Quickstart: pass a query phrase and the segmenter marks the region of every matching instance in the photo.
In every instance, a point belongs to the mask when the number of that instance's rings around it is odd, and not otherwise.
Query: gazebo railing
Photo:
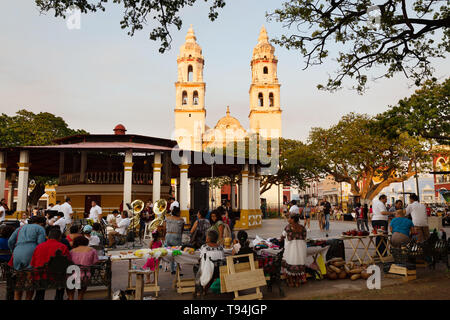
[[[62,174],[59,178],[59,185],[87,184],[123,184],[124,180],[124,171],[91,171],[85,173],[85,181],[81,183],[80,173],[70,173]],[[148,185],[152,183],[152,178],[153,174],[146,172],[132,172],[132,184]]]

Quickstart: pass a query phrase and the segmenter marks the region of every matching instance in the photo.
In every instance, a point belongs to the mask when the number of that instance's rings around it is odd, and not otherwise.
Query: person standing
[[[414,230],[417,235],[418,242],[422,242],[428,239],[430,235],[429,231],[428,222],[428,218],[425,205],[421,204],[419,201],[419,197],[415,194],[411,194],[409,199],[410,203],[406,208],[405,212],[407,216],[411,216],[413,225],[414,225]]]
[[[91,219],[95,222],[93,223],[100,222],[102,215],[102,208],[98,205],[96,201],[95,200],[91,202],[91,208],[90,210],[89,219]]]
[[[289,287],[299,287],[301,283],[306,283],[306,276],[305,269],[307,254],[307,249],[306,240],[307,232],[304,226],[299,223],[299,215],[290,213],[289,223],[282,232],[281,240],[285,241],[281,267],[282,272],[286,277],[287,282]]]
[[[362,215],[363,223],[366,229],[366,231],[369,231],[368,220],[369,213],[369,209],[367,204],[364,204],[364,207],[362,209]]]
[[[5,221],[6,215],[6,210],[4,206],[4,199],[2,199],[2,201],[0,203],[0,224],[4,222],[2,221]]]
[[[291,202],[291,206],[289,210],[289,215],[296,214],[296,215],[300,215],[300,211],[298,205],[297,207],[297,203],[296,200],[292,200]]]
[[[60,228],[61,233],[64,233],[66,226],[67,223],[63,213],[61,212],[57,212],[59,213],[55,216],[56,220],[51,219],[49,223],[50,226],[59,226]]]
[[[387,233],[388,227],[388,220],[390,213],[387,209],[385,205],[387,201],[387,196],[383,194],[378,197],[380,198],[372,200],[372,227],[375,229],[383,228]],[[381,253],[385,252],[383,256],[387,254],[385,251],[385,244],[384,242],[380,244],[381,240],[381,237],[376,237],[376,245],[379,249],[378,251]]]
[[[192,228],[190,232],[191,235],[191,239],[190,243],[195,249],[199,249],[201,246],[205,244],[206,240],[206,236],[207,230],[211,227],[210,222],[210,221],[206,219],[207,209],[203,209],[198,211],[197,215],[197,219],[194,223]]]
[[[141,213],[140,216],[140,220],[139,224],[140,224],[139,230],[139,234],[140,242],[142,242],[142,239],[144,235],[146,224],[147,224],[154,220],[155,216],[153,212],[153,203],[150,201],[148,201],[144,209]]]
[[[310,221],[311,211],[311,207],[309,203],[307,203],[304,209],[305,217],[305,223],[304,225],[308,233],[309,231],[310,233]]]
[[[172,215],[172,213],[175,207],[178,207],[179,210],[180,206],[180,205],[178,201],[173,197],[170,198],[170,204],[169,211]]]
[[[182,235],[184,228],[184,219],[180,217],[180,212],[179,207],[174,206],[171,216],[167,216],[165,221],[163,225],[163,228],[165,236],[165,246],[182,246]],[[171,273],[174,274],[176,273],[176,263],[172,261],[171,266]]]
[[[323,206],[323,210],[325,222],[324,228],[325,226],[326,237],[328,237],[329,228],[330,222],[329,223],[330,218],[331,208],[331,204],[326,200],[325,200],[322,205]]]
[[[355,212],[355,217],[357,224],[357,230],[360,231],[364,231],[363,220],[363,214],[362,209],[359,203],[358,203],[355,208],[354,210]]]
[[[70,227],[71,223],[72,225],[72,220],[73,212],[71,204],[71,200],[68,196],[66,199],[66,200],[61,206],[59,211],[62,212],[63,212],[65,220],[66,220],[66,224]]]
[[[58,212],[61,211],[61,201],[58,200],[54,203],[57,203],[50,209],[48,210],[50,210]]]

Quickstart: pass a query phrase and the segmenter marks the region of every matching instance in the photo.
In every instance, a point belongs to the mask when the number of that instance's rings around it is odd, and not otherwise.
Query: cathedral
[[[206,84],[203,75],[205,60],[191,24],[187,33],[185,42],[181,47],[177,58],[178,70],[178,78],[175,84],[176,91],[175,118],[175,138],[182,149],[198,151],[210,151],[215,148],[223,148],[229,143],[235,141],[242,141],[251,134],[256,134],[265,139],[281,138],[282,134],[282,126],[280,100],[280,85],[277,75],[277,67],[278,61],[275,55],[275,48],[270,44],[268,35],[265,26],[261,28],[257,43],[253,50],[252,58],[250,63],[252,78],[249,90],[249,129],[245,130],[237,118],[231,116],[229,107],[227,107],[225,116],[220,119],[214,127],[209,127],[206,123],[206,108],[205,104]],[[283,188],[273,187],[264,193],[262,200],[268,208],[277,208],[285,193]],[[229,198],[231,191],[223,187],[211,190],[210,198],[223,200]]]
[[[231,116],[229,107],[227,107],[226,116],[220,119],[213,128],[206,126],[206,111],[205,102],[206,84],[203,77],[203,73],[205,62],[201,47],[198,43],[191,24],[186,36],[186,40],[180,49],[180,53],[177,58],[178,70],[178,78],[175,84],[176,90],[175,124],[176,138],[181,148],[200,151],[212,146],[216,147],[223,146],[230,141],[230,131],[234,141],[243,139],[250,133],[256,133],[265,138],[281,138],[281,128],[280,85],[277,75],[277,58],[274,54],[276,49],[270,44],[266,29],[262,26],[257,44],[254,48],[251,63],[252,80],[249,91],[249,119],[250,127],[248,131],[243,128],[238,119]]]

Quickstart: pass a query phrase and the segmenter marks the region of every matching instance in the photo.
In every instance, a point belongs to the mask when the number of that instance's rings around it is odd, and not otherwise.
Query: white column
[[[180,206],[181,216],[185,218],[187,224],[189,222],[188,199],[189,198],[188,191],[189,180],[188,177],[188,171],[189,165],[187,164],[183,164],[179,166],[180,170],[180,181],[179,200]]]
[[[241,207],[240,209],[241,211],[239,223],[239,227],[246,229],[250,226],[248,226],[249,204],[249,191],[248,174],[249,174],[248,170],[248,166],[249,165],[245,164],[244,169],[241,173],[241,178],[242,184],[240,190],[241,188]]]
[[[249,207],[248,208],[251,214],[255,213],[253,212],[255,208],[255,203],[254,180],[254,174],[253,167],[251,164],[250,167],[248,181],[248,203]]]
[[[159,152],[155,152],[154,158],[153,169],[153,183],[152,200],[154,204],[157,201],[161,198],[161,170],[162,166],[161,157],[161,153]]]
[[[28,192],[29,180],[28,182],[29,174],[29,152],[25,150],[20,152],[20,159],[18,164],[19,170],[18,185],[18,189],[17,212],[25,212],[27,208],[27,202]]]
[[[123,205],[124,211],[127,207],[126,204],[132,202],[132,180],[133,154],[132,150],[127,150],[125,154],[124,171],[124,182],[123,201]]]
[[[82,151],[81,154],[80,175],[80,183],[84,184],[85,183],[85,179],[87,166],[87,153],[86,151]]]
[[[257,209],[259,213],[260,211],[261,206],[260,187],[260,183],[261,179],[260,172],[260,168],[258,167],[256,167],[255,184],[255,209]]]
[[[4,197],[5,188],[6,180],[6,156],[4,152],[0,152],[0,199]]]

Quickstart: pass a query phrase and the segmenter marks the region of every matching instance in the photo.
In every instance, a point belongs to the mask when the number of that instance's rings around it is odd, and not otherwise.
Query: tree
[[[289,29],[295,29],[293,34],[282,36],[274,42],[289,49],[297,49],[306,59],[305,69],[311,66],[321,64],[328,58],[336,58],[339,65],[336,76],[330,77],[325,85],[318,85],[318,88],[333,91],[342,87],[344,78],[356,79],[356,85],[352,87],[362,93],[366,87],[369,70],[382,70],[380,77],[390,78],[396,73],[401,72],[415,80],[416,86],[431,77],[433,69],[430,64],[433,58],[444,58],[444,54],[450,50],[450,19],[448,2],[437,0],[386,0],[382,1],[366,0],[297,0],[284,2],[282,8],[268,14],[268,18],[282,23]],[[342,49],[336,57],[330,55],[333,41]],[[436,34],[439,30],[443,34]]]
[[[450,139],[450,78],[447,78],[443,83],[439,84],[436,79],[429,80],[418,90],[412,95],[399,101],[397,105],[391,106],[389,110],[381,114],[377,115],[375,125],[373,129],[388,135],[389,138],[398,138],[402,132],[406,132],[412,136],[433,140],[439,143],[447,143]]]
[[[262,175],[260,185],[260,195],[269,190],[274,186],[282,185],[290,185],[295,186],[302,190],[307,184],[308,180],[315,177],[317,173],[313,164],[315,159],[310,153],[306,145],[300,141],[296,140],[280,138],[278,141],[278,147],[274,147],[274,150],[278,151],[279,163],[276,174],[266,175]],[[256,134],[251,134],[245,139],[245,143],[240,144],[235,142],[226,146],[223,153],[226,154],[226,148],[233,148],[235,156],[237,156],[244,153],[246,158],[255,159],[260,159],[265,156],[260,153],[265,153],[269,157],[275,157],[272,153],[272,141],[266,140],[264,144],[266,147],[260,147],[263,138]],[[255,149],[249,148],[250,140],[254,141]],[[245,147],[243,153],[240,150],[241,147]]]
[[[42,112],[37,114],[23,109],[18,111],[15,116],[9,116],[4,113],[0,115],[0,146],[7,147],[46,145],[51,144],[53,140],[64,137],[77,134],[88,134],[83,130],[76,130],[70,129],[65,121],[61,118],[50,113]],[[33,205],[36,205],[39,199],[45,192],[45,186],[49,184],[54,184],[58,181],[51,177],[33,176],[30,176],[31,185],[33,189],[28,198],[28,202]]]
[[[401,182],[413,176],[416,172],[416,163],[418,171],[427,168],[429,157],[422,141],[403,133],[397,138],[392,139],[382,134],[373,133],[370,127],[375,120],[366,115],[350,113],[342,118],[339,123],[328,129],[313,128],[308,139],[310,151],[316,158],[315,164],[322,175],[331,174],[337,182],[345,182],[350,184],[352,194],[359,197],[363,200],[371,200],[384,188],[395,182]]]
[[[155,26],[149,35],[150,39],[155,41],[159,40],[161,44],[159,51],[163,53],[169,48],[172,40],[169,29],[174,26],[179,30],[182,28],[182,21],[179,15],[180,10],[186,6],[193,6],[198,0],[142,0],[138,1],[134,0],[110,0],[115,5],[123,5],[124,9],[124,13],[123,18],[120,23],[122,29],[128,29],[128,35],[133,36],[135,31],[142,30],[150,18],[156,20],[159,26]],[[84,14],[97,12],[106,10],[105,6],[108,0],[95,0],[91,1],[85,0],[34,0],[41,13],[50,12],[54,13],[55,17],[60,17],[65,18],[69,9],[78,9]],[[212,2],[208,16],[211,21],[217,20],[218,14],[217,9],[225,7],[225,0],[203,0],[206,2]]]

